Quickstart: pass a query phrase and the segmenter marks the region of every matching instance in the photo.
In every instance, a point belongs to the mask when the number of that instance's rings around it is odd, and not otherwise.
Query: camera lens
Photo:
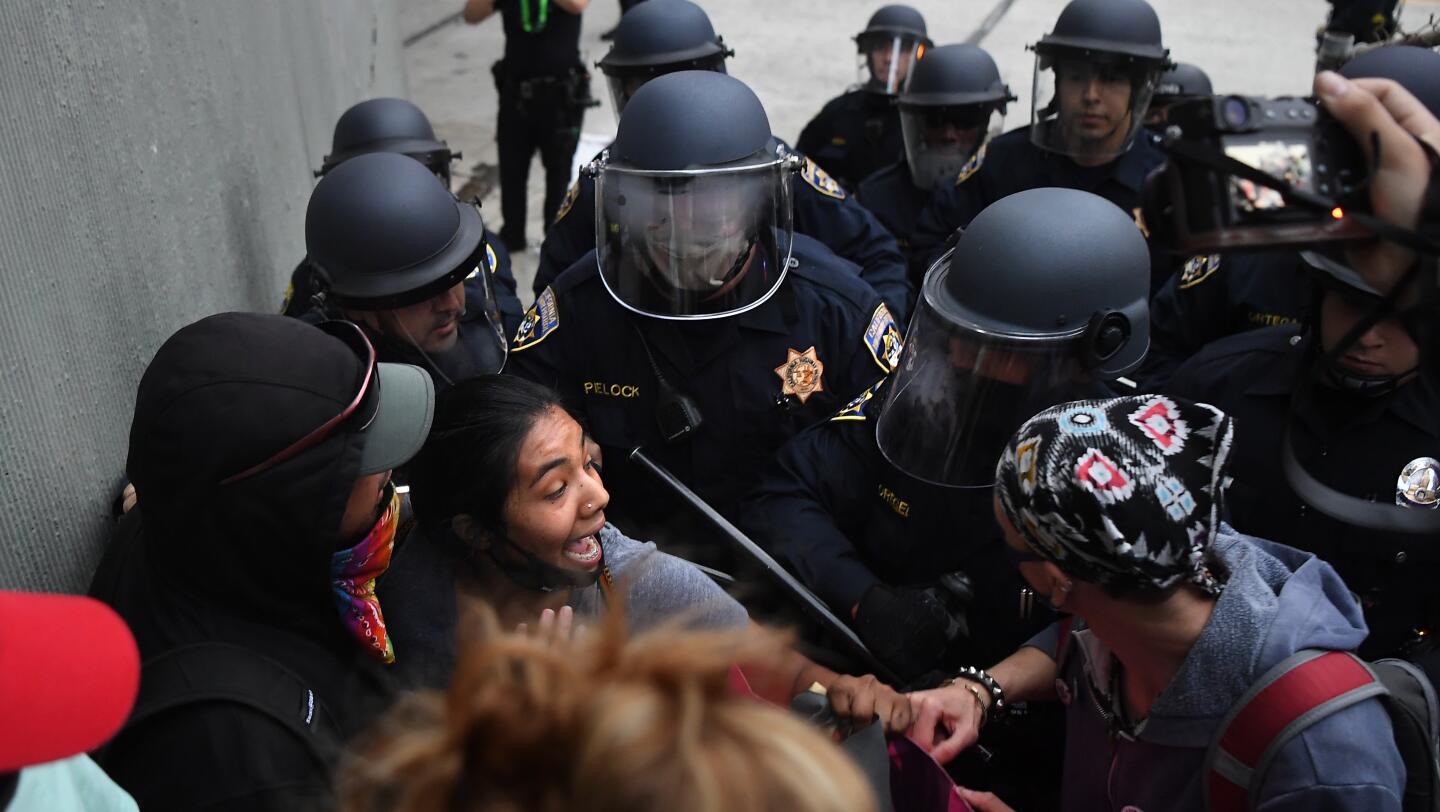
[[[1221,116],[1224,123],[1231,128],[1239,129],[1247,126],[1250,121],[1250,106],[1245,98],[1237,96],[1231,96],[1224,99],[1221,106]]]

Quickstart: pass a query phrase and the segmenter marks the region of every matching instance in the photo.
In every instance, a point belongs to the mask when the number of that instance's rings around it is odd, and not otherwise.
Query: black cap
[[[438,168],[447,166],[452,154],[447,144],[436,138],[430,121],[418,107],[406,100],[395,98],[376,98],[353,105],[342,114],[335,126],[331,153],[323,159],[321,174],[326,173],[345,161],[358,155],[374,152],[390,152],[408,155],[428,164],[439,164]]]
[[[955,44],[936,47],[928,51],[912,70],[907,90],[897,99],[900,106],[952,106],[993,103],[1003,108],[1005,102],[1016,99],[1002,79],[992,57],[980,47],[968,44]]]
[[[689,0],[647,0],[624,14],[614,32],[611,49],[597,64],[607,74],[630,68],[652,68],[711,59],[722,60],[733,53],[716,33],[705,11]]]
[[[475,206],[456,201],[438,179],[422,165],[407,157],[389,153],[371,153],[348,160],[323,177],[311,196],[306,217],[306,242],[309,261],[324,275],[329,298],[340,306],[370,310],[398,308],[423,301],[461,282],[485,257],[484,225]]]
[[[662,75],[644,84],[632,97],[621,115],[617,135],[609,151],[611,163],[644,170],[680,170],[724,165],[747,159],[769,148],[772,142],[770,124],[761,101],[746,84],[728,75],[711,71],[684,71]]]
[[[909,6],[896,4],[882,7],[871,16],[864,30],[855,36],[856,40],[875,35],[888,35],[911,36],[929,46],[930,42],[925,21],[919,11]]]
[[[1167,62],[1168,51],[1163,45],[1160,22],[1154,9],[1144,0],[1072,0],[1062,11],[1052,31],[1041,39],[1033,48],[1040,54],[1062,49],[1117,56],[1146,61]]]
[[[1103,372],[1119,375],[1139,363],[1148,349],[1150,260],[1147,244],[1133,220],[1124,211],[1097,195],[1072,189],[1036,188],[1006,196],[980,212],[962,234],[944,272],[932,274],[925,284],[926,301],[944,318],[985,334],[1022,340],[1040,340],[1078,335],[1105,318],[1123,320],[1128,340],[1105,362]]]
[[[1196,97],[1207,97],[1213,95],[1211,82],[1207,74],[1200,67],[1187,63],[1177,63],[1162,74],[1157,83],[1155,98],[1172,100]]]

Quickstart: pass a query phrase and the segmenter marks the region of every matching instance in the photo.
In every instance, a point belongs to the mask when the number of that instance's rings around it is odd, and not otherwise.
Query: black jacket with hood
[[[127,516],[98,569],[90,593],[111,605],[130,623],[145,661],[176,647],[208,640],[242,646],[290,669],[319,697],[347,739],[366,729],[391,695],[391,678],[343,626],[328,583],[331,553],[350,544],[338,537],[342,516],[359,468],[363,439],[344,423],[318,444],[279,465],[226,486],[220,481],[275,454],[343,410],[358,391],[365,364],[343,342],[299,321],[278,316],[221,313],[181,329],[163,345],[140,382],[126,467],[142,505]],[[168,713],[123,735],[101,755],[102,766],[146,809],[319,809],[329,797],[329,775],[277,721],[238,706],[206,704]]]

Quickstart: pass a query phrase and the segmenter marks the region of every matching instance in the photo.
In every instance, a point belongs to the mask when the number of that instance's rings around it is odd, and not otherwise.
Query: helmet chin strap
[[[497,543],[485,548],[484,553],[495,566],[510,580],[517,585],[530,590],[546,593],[562,590],[589,587],[597,582],[604,567],[603,545],[601,549],[601,557],[594,568],[588,571],[572,570],[555,566],[542,561],[532,553],[516,544],[506,536],[499,536],[499,543],[509,547],[512,552],[519,556],[520,561],[506,560],[496,553]]]
[[[1389,394],[1402,385],[1414,379],[1418,373],[1419,367],[1397,375],[1362,375],[1346,369],[1337,361],[1322,360],[1322,373],[1327,381],[1336,388],[1365,398],[1378,398]]]

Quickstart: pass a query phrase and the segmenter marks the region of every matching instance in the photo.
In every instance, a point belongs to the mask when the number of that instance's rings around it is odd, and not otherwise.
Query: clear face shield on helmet
[[[950,487],[988,487],[994,484],[995,468],[1006,442],[1026,419],[1050,405],[1095,395],[1095,377],[1080,360],[1083,331],[1074,335],[1033,338],[1006,337],[956,323],[936,311],[926,295],[922,297],[907,333],[900,363],[889,382],[876,432],[879,449],[889,462],[911,476],[932,484]]]
[[[1161,63],[1101,52],[1047,48],[1036,52],[1032,106],[1031,140],[1042,149],[1067,155],[1079,161],[1097,163],[1112,160],[1125,152],[1143,123],[1161,72]]]
[[[921,189],[930,190],[948,180],[953,180],[991,135],[999,131],[1003,123],[1003,116],[994,103],[947,106],[917,106],[901,104],[899,108],[907,162],[913,182]]]
[[[638,170],[610,164],[604,155],[586,170],[596,177],[596,256],[601,278],[612,296],[625,308],[653,317],[683,320],[717,318],[743,312],[761,304],[779,288],[788,264],[793,240],[790,176],[800,165],[792,156],[767,154],[746,165],[674,171]]]
[[[857,36],[857,80],[862,88],[880,94],[894,96],[904,92],[908,85],[911,69],[918,60],[923,57],[925,46],[915,35],[900,34],[870,33]]]

